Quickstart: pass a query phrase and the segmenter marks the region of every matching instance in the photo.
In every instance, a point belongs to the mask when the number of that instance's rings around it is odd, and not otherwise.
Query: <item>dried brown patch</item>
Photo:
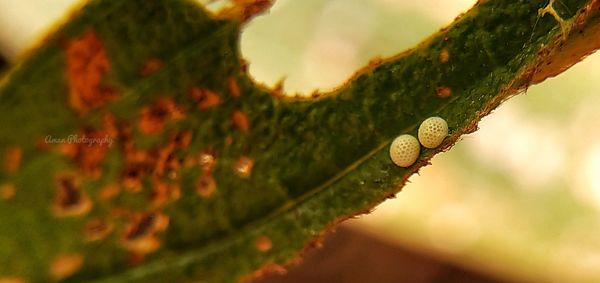
[[[255,243],[256,249],[261,252],[265,252],[269,251],[272,247],[272,242],[269,237],[265,236],[262,236],[258,238]]]
[[[452,92],[450,88],[449,87],[439,86],[437,87],[436,88],[436,92],[437,96],[443,98],[447,98],[451,96],[452,94]]]
[[[134,215],[130,218],[125,230],[125,232],[122,243],[124,248],[132,252],[143,255],[157,250],[160,246],[157,234],[163,231],[168,227],[169,221],[169,217],[161,213],[156,212],[154,213],[139,213]]]
[[[141,111],[138,127],[141,133],[146,134],[157,134],[161,132],[167,122],[182,119],[185,115],[183,109],[176,105],[171,98],[161,97],[150,106],[144,107]]]
[[[110,68],[110,64],[108,58],[105,48],[100,40],[94,32],[90,30],[84,33],[78,38],[71,40],[67,45],[66,55],[67,59],[67,73],[70,92],[69,99],[70,105],[78,112],[83,115],[93,109],[100,108],[117,97],[117,92],[111,87],[103,83],[103,78]]]
[[[98,241],[106,238],[112,232],[114,227],[113,224],[104,219],[96,218],[98,219],[93,219],[87,222],[83,230],[83,236],[86,241]]]
[[[163,64],[162,60],[155,58],[150,58],[144,62],[140,70],[140,75],[143,76],[148,76],[154,73],[159,70],[162,66]]]
[[[241,96],[241,92],[237,81],[234,77],[229,77],[228,80],[228,88],[231,96],[235,98],[237,98]]]
[[[439,60],[441,64],[446,63],[448,62],[450,58],[450,54],[448,50],[444,48],[445,49],[442,49],[439,55]]]
[[[243,132],[248,132],[250,127],[248,119],[245,113],[239,110],[235,110],[232,114],[231,118],[233,122],[234,126]]]
[[[79,182],[73,175],[64,174],[57,177],[57,186],[56,184],[57,192],[56,197],[52,208],[55,215],[60,217],[69,216],[75,216],[82,215],[90,211],[92,207],[92,203],[88,197],[81,190]]]
[[[248,157],[243,156],[238,159],[234,166],[234,170],[235,174],[243,178],[247,178],[251,175],[254,163],[253,160]]]
[[[4,167],[7,173],[15,173],[19,168],[21,164],[22,156],[22,150],[20,147],[15,146],[11,147],[10,147],[6,150],[6,154],[4,163]]]
[[[188,95],[196,104],[198,108],[202,110],[211,108],[217,106],[220,102],[220,96],[216,93],[212,91],[205,89],[194,87],[188,91]]]
[[[200,177],[198,179],[196,183],[196,190],[199,195],[205,198],[207,198],[213,195],[217,188],[216,183],[213,176],[212,177],[212,173],[208,171],[204,171]]]
[[[16,193],[16,189],[15,189],[14,185],[10,184],[4,184],[0,186],[0,198],[5,199],[3,200],[8,200],[12,198],[13,198]]]
[[[83,264],[84,259],[82,255],[78,254],[63,254],[54,258],[49,268],[49,273],[51,277],[55,280],[61,280],[66,278],[74,274],[80,269]]]

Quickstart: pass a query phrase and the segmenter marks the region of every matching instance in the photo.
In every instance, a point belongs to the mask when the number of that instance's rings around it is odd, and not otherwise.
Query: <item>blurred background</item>
[[[325,248],[309,254],[304,264],[293,268],[288,275],[272,275],[263,282],[600,282],[600,54],[594,54],[556,78],[550,79],[509,100],[480,122],[480,130],[464,137],[452,150],[438,155],[410,181],[396,197],[383,203],[372,213],[347,222],[324,242]],[[308,94],[315,89],[327,90],[339,85],[372,58],[390,56],[413,46],[451,21],[474,4],[475,0],[277,0],[270,13],[256,18],[248,25],[242,36],[242,52],[250,64],[250,72],[257,81],[272,86],[283,79],[286,92]],[[13,60],[76,0],[0,0],[0,51],[9,61]],[[368,273],[368,277],[339,277],[350,271]],[[338,260],[337,264],[327,263],[333,258]]]

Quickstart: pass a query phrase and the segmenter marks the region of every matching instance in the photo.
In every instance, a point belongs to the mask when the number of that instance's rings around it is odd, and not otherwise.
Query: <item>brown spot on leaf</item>
[[[231,117],[233,122],[234,126],[243,132],[248,132],[250,127],[248,119],[244,112],[240,111],[241,110],[237,110],[233,112]]]
[[[155,101],[151,106],[145,107],[141,110],[141,112],[138,126],[141,133],[146,134],[157,134],[161,132],[167,122],[182,119],[185,114],[182,108],[176,105],[170,98],[163,97]]]
[[[437,87],[436,88],[436,93],[438,97],[445,98],[450,97],[452,94],[452,92],[450,88],[449,87],[439,86]]]
[[[228,80],[228,88],[231,96],[235,98],[237,98],[241,96],[241,92],[237,81],[234,77],[229,77]]]
[[[169,195],[171,199],[172,200],[174,201],[179,199],[181,196],[181,191],[180,186],[174,183],[171,183],[169,187]]]
[[[202,167],[204,171],[212,171],[216,162],[216,153],[212,150],[205,150],[200,154],[199,159],[199,163],[201,167]]]
[[[78,150],[78,146],[76,144],[72,143],[62,143],[58,145],[57,149],[58,153],[59,153],[69,158],[74,159],[77,154]]]
[[[148,213],[146,214],[136,214],[131,221],[128,226],[127,231],[125,235],[125,240],[133,240],[144,237],[152,233],[153,233],[155,223],[157,219],[158,214],[154,213]]]
[[[184,162],[184,158],[180,156],[179,150],[186,149],[190,145],[192,138],[192,131],[186,131],[179,132],[170,136],[166,143],[160,146],[146,149],[138,149],[135,145],[130,132],[127,128],[122,128],[120,137],[125,163],[124,169],[121,175],[121,185],[127,190],[135,192],[141,191],[145,178],[151,178],[152,182],[161,181],[167,179],[176,180],[180,174],[181,167]],[[156,187],[153,194],[162,200],[161,193],[164,190],[157,190],[160,186]],[[171,197],[180,193],[178,188],[175,190],[169,190]],[[162,201],[157,202],[162,204]]]
[[[113,230],[114,226],[109,222],[103,219],[98,218],[90,220],[86,223],[83,232],[83,236],[86,241],[98,241],[103,239],[107,237]]]
[[[102,116],[102,129],[96,129],[87,127],[79,131],[76,135],[72,135],[64,139],[64,141],[57,145],[57,150],[60,154],[64,155],[76,163],[80,171],[85,175],[89,177],[96,178],[100,177],[102,173],[102,166],[107,152],[113,143],[118,134],[115,124],[114,115],[105,112]]]
[[[22,151],[20,147],[19,147],[14,146],[7,149],[4,163],[4,167],[7,173],[15,173],[19,168],[21,163],[22,155]]]
[[[133,164],[125,169],[123,174],[121,183],[124,188],[129,191],[134,192],[138,192],[142,190],[143,180],[143,171],[138,164]]]
[[[125,230],[123,241],[123,247],[132,252],[139,254],[146,254],[156,250],[160,247],[160,243],[157,234],[163,231],[168,227],[169,219],[166,215],[156,212],[152,213],[139,213],[134,215],[130,218]]]
[[[444,48],[445,49],[442,49],[439,55],[439,60],[441,64],[446,63],[448,62],[450,58],[450,54],[448,50]]]
[[[78,137],[81,137],[81,141],[77,141],[69,145],[75,146],[70,148],[73,160],[79,167],[82,172],[88,176],[95,178],[99,178],[102,173],[102,163],[103,163],[107,152],[112,143],[102,143],[90,142],[93,141],[100,141],[112,139],[106,131],[90,129],[83,129]]]
[[[247,157],[243,156],[238,159],[234,166],[234,172],[239,176],[243,178],[247,178],[251,175],[254,163],[252,159],[251,159]]]
[[[105,186],[98,192],[98,197],[103,200],[109,200],[113,198],[119,194],[121,190],[118,184],[109,184]]]
[[[13,184],[4,184],[0,186],[0,198],[7,200],[11,199],[16,194],[16,190]]]
[[[85,214],[92,208],[92,204],[88,197],[82,192],[78,180],[73,176],[64,174],[57,178],[57,192],[53,207],[53,211],[55,215],[60,217],[67,216],[76,216]]]
[[[179,199],[181,192],[179,186],[175,184],[171,183],[164,182],[154,178],[153,183],[153,187],[152,191],[150,195],[150,202],[154,208],[161,207],[170,201]]]
[[[176,147],[180,149],[184,149],[188,148],[191,142],[193,135],[191,131],[184,131],[173,135],[172,140],[175,144]]]
[[[216,183],[213,177],[211,172],[207,171],[204,171],[203,173],[198,179],[196,183],[196,190],[199,195],[203,197],[207,198],[213,195],[213,194],[216,190]]]
[[[201,110],[208,109],[217,106],[220,102],[220,98],[218,94],[212,91],[205,89],[194,87],[188,91],[188,95]]]
[[[156,72],[157,71],[162,67],[163,63],[160,59],[155,58],[151,58],[146,61],[145,61],[140,70],[140,75],[144,76],[148,76]]]
[[[76,111],[83,115],[93,109],[99,108],[117,97],[117,92],[111,87],[106,85],[103,81],[104,76],[110,70],[110,65],[106,51],[102,43],[93,31],[88,30],[79,37],[68,42],[66,51],[67,63],[67,74],[70,92],[69,97],[69,103]]]
[[[175,148],[175,144],[172,142],[166,145],[158,150],[158,157],[154,165],[154,169],[153,173],[158,176],[163,176],[166,170],[173,166],[178,166],[177,159],[174,153]],[[175,168],[178,169],[180,168]]]
[[[265,252],[269,251],[272,247],[272,243],[269,237],[265,236],[262,236],[258,238],[255,243],[257,250],[261,252]]]
[[[55,280],[61,280],[66,278],[72,275],[78,271],[81,267],[83,263],[84,259],[80,254],[63,254],[58,256],[53,259],[50,266],[49,271],[50,276]]]
[[[102,129],[103,131],[108,137],[115,138],[118,136],[119,132],[117,125],[116,119],[113,114],[109,112],[105,112],[102,116]]]

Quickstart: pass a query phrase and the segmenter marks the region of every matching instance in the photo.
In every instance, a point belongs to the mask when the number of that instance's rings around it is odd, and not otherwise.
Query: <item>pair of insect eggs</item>
[[[410,167],[417,159],[420,152],[420,144],[427,148],[435,148],[440,145],[448,134],[448,126],[446,121],[439,117],[430,117],[422,122],[418,131],[418,141],[414,136],[406,134],[397,137],[391,144],[389,151],[391,160],[398,166],[403,167]]]

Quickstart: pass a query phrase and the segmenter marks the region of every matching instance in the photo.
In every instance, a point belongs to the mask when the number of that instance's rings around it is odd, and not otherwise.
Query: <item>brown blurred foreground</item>
[[[358,230],[342,225],[337,231],[330,233],[326,238],[321,248],[309,251],[301,264],[291,267],[286,274],[272,273],[252,283],[372,283],[461,283],[489,283],[504,282],[476,272],[459,267],[455,265],[437,260],[427,255],[419,254],[413,252],[383,241]]]

